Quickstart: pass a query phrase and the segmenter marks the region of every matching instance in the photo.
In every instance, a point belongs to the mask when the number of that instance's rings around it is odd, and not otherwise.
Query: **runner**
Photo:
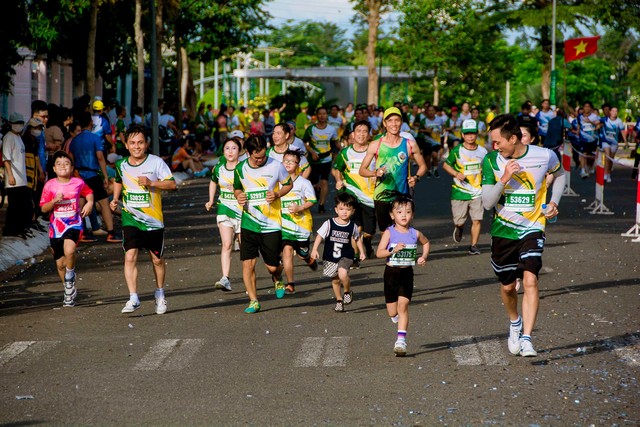
[[[426,115],[422,116],[418,137],[416,138],[421,148],[427,167],[426,178],[432,177],[439,178],[438,168],[441,145],[441,139],[443,132],[444,123],[441,118],[436,116],[436,108],[432,105],[426,109]]]
[[[294,263],[294,253],[308,265],[312,271],[316,271],[318,267],[317,261],[310,257],[309,240],[313,229],[310,208],[317,202],[315,192],[310,182],[304,177],[299,174],[299,165],[302,158],[298,150],[287,150],[283,156],[283,165],[293,181],[293,188],[281,198],[282,224],[282,252],[284,273],[287,279],[286,292],[290,294],[295,294]]]
[[[626,145],[626,140],[623,131],[625,126],[621,119],[618,116],[618,107],[611,107],[609,110],[609,116],[601,119],[602,125],[600,129],[600,136],[601,146],[606,155],[605,158],[605,174],[604,178],[607,183],[611,183],[612,158],[614,158],[618,149],[618,143],[622,140]]]
[[[74,307],[77,293],[75,268],[76,262],[76,248],[83,230],[82,221],[93,209],[94,198],[91,190],[82,179],[73,176],[73,163],[71,158],[65,151],[56,151],[52,157],[53,168],[56,178],[51,179],[45,183],[39,204],[43,213],[53,212],[50,216],[49,236],[52,251],[57,270],[64,287],[63,307]],[[87,202],[80,208],[80,197],[86,198]]]
[[[409,321],[409,306],[412,296],[414,284],[413,267],[416,263],[421,266],[425,265],[430,247],[429,240],[419,231],[410,226],[415,210],[414,201],[410,198],[401,195],[392,203],[391,216],[395,223],[384,231],[376,252],[377,258],[386,258],[386,265],[384,273],[384,292],[387,312],[393,322],[397,324],[397,337],[394,347],[394,353],[400,357],[405,356],[407,347],[406,338]],[[417,250],[418,244],[422,245],[422,254],[417,258]]]
[[[359,170],[360,177],[377,179],[374,194],[374,207],[379,230],[384,231],[392,222],[389,214],[392,201],[400,194],[409,195],[410,191],[427,171],[427,167],[416,142],[401,137],[399,133],[401,125],[401,113],[397,108],[391,107],[384,112],[384,124],[387,132],[380,138],[370,143]],[[410,160],[412,156],[419,168],[413,177],[410,173]],[[375,168],[371,170],[372,161],[375,161]]]
[[[580,158],[580,175],[582,179],[587,178],[592,172],[590,167],[593,163],[593,159],[588,159],[587,156],[593,157],[597,147],[597,131],[602,125],[599,116],[593,110],[593,105],[589,100],[583,104],[583,112],[577,116],[576,120],[577,124],[577,130],[582,151]]]
[[[354,139],[354,144],[341,150],[334,163],[332,172],[336,181],[336,190],[343,190],[356,198],[357,203],[353,221],[358,225],[359,231],[362,235],[367,258],[373,258],[372,238],[375,233],[376,221],[374,203],[373,199],[375,186],[375,179],[362,177],[359,173],[362,162],[366,155],[369,143],[370,123],[366,120],[361,120],[355,124]],[[368,169],[373,172],[373,162]]]
[[[209,185],[209,199],[205,206],[208,212],[213,207],[215,195],[218,188],[221,190],[216,207],[216,220],[222,243],[220,258],[222,273],[222,277],[214,284],[215,288],[225,291],[232,291],[231,284],[229,279],[231,263],[231,256],[235,239],[239,236],[242,211],[234,195],[234,171],[239,161],[239,154],[243,146],[237,138],[229,138],[223,144],[222,148],[225,161],[218,162],[213,171]]]
[[[161,196],[161,190],[175,190],[176,184],[170,170],[166,163],[159,157],[152,154],[146,154],[150,145],[142,125],[132,125],[126,132],[126,147],[130,155],[116,162],[116,179],[114,185],[113,199],[109,205],[114,212],[118,207],[118,200],[123,197],[122,221],[124,238],[122,246],[125,252],[124,273],[130,296],[121,313],[132,313],[141,306],[137,291],[137,261],[139,249],[147,249],[150,255],[156,280],[155,303],[155,314],[163,314],[168,310],[164,292],[165,272],[165,262],[163,258],[164,246],[164,227]]]
[[[282,237],[281,232],[281,203],[278,199],[288,193],[293,185],[290,177],[282,164],[266,155],[266,142],[263,138],[252,136],[245,141],[244,147],[250,157],[236,166],[234,174],[234,193],[239,205],[243,208],[241,220],[241,236],[240,255],[242,262],[244,284],[250,300],[249,306],[245,309],[245,313],[258,313],[261,307],[257,297],[255,267],[260,253],[267,269],[272,277],[277,298],[283,298],[286,288],[281,280],[282,267],[280,254]]]
[[[461,129],[463,136],[463,143],[456,146],[451,150],[443,166],[444,171],[454,178],[452,187],[451,202],[454,226],[453,238],[456,243],[460,243],[463,237],[464,225],[469,215],[472,221],[470,246],[468,251],[469,255],[477,255],[481,253],[477,246],[481,229],[483,215],[482,196],[482,162],[487,153],[486,149],[477,145],[477,137],[478,129],[475,120],[471,119],[463,122]]]
[[[329,191],[328,182],[329,175],[331,172],[332,151],[338,142],[338,136],[334,127],[328,125],[328,115],[326,107],[320,106],[316,110],[317,123],[308,127],[304,135],[303,140],[305,142],[310,160],[312,172],[309,179],[314,186],[319,184],[319,196],[318,213],[325,213],[325,202]]]
[[[550,103],[549,99],[544,99],[541,103],[541,108],[536,114],[536,118],[538,130],[537,131],[540,139],[541,145],[545,146],[545,139],[548,133],[548,129],[549,121],[555,117],[555,113],[550,108]]]
[[[485,156],[482,168],[482,198],[485,209],[494,209],[494,217],[491,232],[492,237],[491,260],[494,271],[502,285],[501,290],[502,300],[511,322],[508,343],[509,350],[513,355],[532,356],[538,355],[531,342],[531,336],[537,316],[539,299],[538,290],[538,274],[542,266],[542,253],[544,248],[546,219],[555,217],[558,213],[557,207],[565,187],[565,176],[559,160],[551,150],[532,145],[522,145],[520,128],[516,118],[508,113],[496,117],[491,124],[490,134],[498,149]],[[542,213],[542,205],[547,201],[547,187],[545,179],[547,173],[552,173],[555,177],[546,215]],[[516,278],[522,278],[524,289],[521,318],[518,312]]]
[[[272,137],[273,137],[273,145],[267,149],[267,156],[283,163],[284,154],[289,150],[294,150],[298,151],[296,147],[291,146],[288,142],[292,133],[289,126],[285,123],[280,123],[275,126]],[[297,173],[307,179],[311,172],[311,168],[307,159],[301,152],[301,157],[298,163],[298,169]]]

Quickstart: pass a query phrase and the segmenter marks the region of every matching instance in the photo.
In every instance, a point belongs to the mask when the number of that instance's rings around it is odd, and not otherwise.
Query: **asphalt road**
[[[204,211],[208,181],[196,180],[165,196],[168,313],[154,315],[152,267],[144,256],[139,275],[142,308],[130,316],[119,313],[128,296],[122,272],[123,253],[119,245],[103,243],[82,246],[79,251],[78,274],[79,297],[76,308],[62,308],[62,291],[49,253],[43,254],[34,266],[11,281],[0,284],[0,425],[62,424],[87,425],[363,425],[640,425],[640,332],[638,320],[640,301],[640,244],[619,236],[634,224],[636,185],[622,168],[613,172],[614,183],[605,189],[605,204],[616,213],[610,216],[591,216],[582,208],[593,200],[594,180],[571,181],[581,197],[563,198],[559,222],[548,227],[540,284],[541,306],[533,341],[540,354],[535,359],[510,355],[506,347],[507,319],[499,297],[499,286],[489,265],[489,214],[485,218],[479,256],[467,256],[468,237],[460,244],[452,243],[448,177],[420,181],[417,193],[418,214],[415,224],[433,243],[427,266],[416,269],[414,298],[411,305],[407,358],[394,358],[395,327],[386,315],[382,290],[383,260],[368,260],[352,273],[354,301],[343,314],[334,313],[330,283],[299,262],[296,294],[277,301],[263,265],[258,267],[258,285],[263,311],[254,315],[243,314],[246,303],[238,253],[233,253],[232,293],[212,289],[220,273],[219,257],[220,243],[213,215]],[[316,216],[316,227],[328,216]]]

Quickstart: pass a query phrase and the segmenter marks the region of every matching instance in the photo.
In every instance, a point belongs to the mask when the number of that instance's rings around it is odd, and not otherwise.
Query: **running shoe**
[[[295,294],[295,286],[292,284],[287,284],[285,288],[286,293],[289,294]]]
[[[214,286],[216,289],[220,289],[226,292],[232,290],[230,281],[229,280],[226,276],[224,276],[216,282]]]
[[[99,230],[93,230],[93,233],[91,233],[95,236],[107,236],[108,234],[108,232],[102,229],[97,229]]]
[[[75,300],[72,298],[66,295],[64,297],[63,303],[63,307],[74,307],[75,305]]]
[[[350,269],[360,269],[360,263],[359,259],[355,258],[351,266],[350,265]]]
[[[612,181],[610,175],[606,175],[605,178],[605,182],[607,183],[611,183]]]
[[[121,312],[122,313],[131,313],[138,309],[139,308],[141,304],[139,303],[140,302],[136,303],[131,300],[128,300]]]
[[[477,255],[481,254],[481,253],[477,246],[473,245],[469,247],[469,249],[468,253],[471,255]]]
[[[407,351],[406,350],[407,348],[406,341],[403,341],[397,340],[394,346],[394,352],[397,357],[403,357],[405,356]]]
[[[433,171],[433,174],[435,178],[440,178],[440,175],[438,170],[437,169]]]
[[[522,341],[521,339],[521,348],[519,354],[524,357],[533,357],[537,356],[537,353],[533,347],[531,341],[527,339],[523,339]]]
[[[318,263],[316,259],[309,259],[309,261],[307,261],[307,264],[312,271],[317,271],[318,269]]]
[[[77,295],[77,292],[75,287],[74,282],[69,281],[69,282],[65,281],[65,286],[63,304],[64,307],[71,307],[75,306],[75,299]]]
[[[339,300],[336,303],[334,310],[336,312],[344,312],[344,308],[343,301]]]
[[[583,179],[587,179],[585,178],[589,177],[589,175],[585,170],[583,167],[580,171],[580,177]]]
[[[243,312],[251,314],[259,312],[261,308],[260,304],[256,299],[255,301],[251,301],[249,305]]]
[[[106,240],[106,242],[113,243],[121,243],[122,241],[122,237],[117,235],[116,234],[112,232],[113,233],[108,233]]]
[[[93,237],[93,234],[91,233],[85,233],[87,234],[83,234],[80,240],[81,243],[93,243],[97,241],[97,239]]]
[[[522,326],[521,324],[517,326],[510,325],[509,331],[508,344],[509,351],[514,355],[519,355],[521,348],[521,334]]]
[[[285,293],[285,286],[283,282],[279,280],[274,283],[276,298],[278,298],[279,299],[284,297]]]
[[[399,322],[399,318],[398,315],[396,315],[390,318],[393,323],[396,324]]]
[[[426,178],[428,179],[432,178],[432,173],[429,171],[427,171],[425,175]]]
[[[459,226],[455,225],[457,226],[454,226],[453,237],[454,242],[459,243],[462,241],[463,237],[463,233],[464,227]]]
[[[161,315],[161,314],[165,314],[167,310],[167,304],[165,299],[156,299],[156,314]]]
[[[353,300],[353,293],[350,291],[346,291],[348,292],[344,292],[343,297],[343,301],[345,305],[350,305]]]
[[[240,244],[238,240],[235,240],[234,242],[234,246],[233,251],[238,252],[236,251],[240,251]]]

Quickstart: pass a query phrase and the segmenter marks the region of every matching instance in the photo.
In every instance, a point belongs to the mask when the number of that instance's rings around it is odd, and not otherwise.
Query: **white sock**
[[[139,304],[140,302],[139,298],[137,293],[130,293],[130,301],[134,302],[135,304]]]
[[[75,269],[72,269],[66,268],[65,277],[65,279],[72,279],[75,275]]]
[[[165,297],[164,293],[164,289],[162,288],[157,288],[155,292],[155,298],[158,299],[164,299]]]

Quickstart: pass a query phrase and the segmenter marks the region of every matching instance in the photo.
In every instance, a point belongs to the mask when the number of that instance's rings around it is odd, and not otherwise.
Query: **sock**
[[[521,338],[522,340],[531,342],[531,336],[529,335],[522,335]]]
[[[75,276],[75,269],[72,269],[66,268],[65,277],[65,279],[69,280],[74,278]]]
[[[406,342],[406,337],[407,331],[403,330],[398,330],[397,335],[397,340],[401,342]]]
[[[522,320],[520,316],[518,316],[517,320],[513,321],[510,321],[512,327],[518,327],[522,326]]]
[[[157,288],[155,292],[155,298],[158,299],[164,299],[165,295],[164,294],[164,289],[162,288]]]
[[[140,302],[139,298],[137,293],[130,293],[130,301],[132,301],[136,304],[139,304]]]

